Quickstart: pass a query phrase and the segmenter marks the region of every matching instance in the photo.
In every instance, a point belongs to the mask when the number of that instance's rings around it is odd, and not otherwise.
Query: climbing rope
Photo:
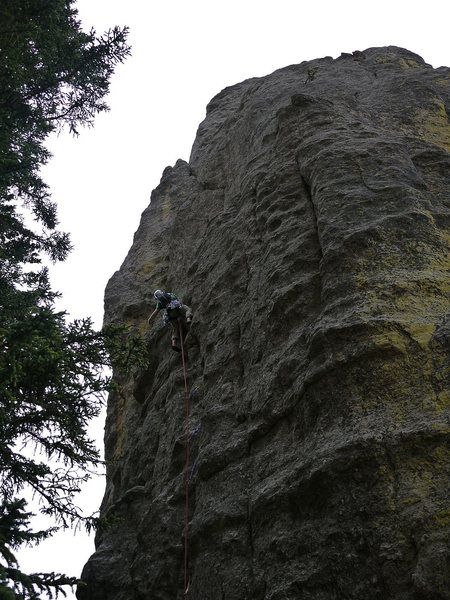
[[[189,512],[189,434],[189,400],[188,383],[186,361],[182,324],[180,317],[178,320],[178,325],[181,347],[182,362],[184,377],[185,414],[185,467],[184,474],[185,496],[185,509],[184,532],[184,595],[187,596],[189,588],[188,565],[188,534]]]

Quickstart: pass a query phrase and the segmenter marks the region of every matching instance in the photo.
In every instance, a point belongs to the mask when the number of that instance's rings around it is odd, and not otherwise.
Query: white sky
[[[132,56],[115,71],[108,100],[111,111],[98,117],[93,129],[83,131],[77,140],[64,133],[48,142],[54,157],[43,172],[59,206],[61,229],[70,232],[75,248],[69,259],[53,268],[53,286],[64,294],[62,306],[74,317],[92,316],[99,327],[102,319],[104,289],[108,279],[120,266],[130,246],[142,212],[148,204],[151,190],[157,186],[164,168],[180,158],[188,160],[198,125],[204,119],[206,103],[225,87],[251,77],[262,76],[287,65],[375,46],[398,45],[417,53],[433,66],[450,65],[448,29],[450,6],[447,0],[430,0],[426,3],[415,0],[380,0],[370,3],[359,0],[296,0],[98,0],[78,0],[77,6],[85,28],[94,27],[99,33],[114,25],[129,25]],[[21,553],[23,567],[29,570],[53,570],[78,575],[93,549],[93,540],[70,533]],[[104,482],[98,482],[83,493],[83,502],[94,510],[100,505]],[[101,441],[102,423],[94,427]]]

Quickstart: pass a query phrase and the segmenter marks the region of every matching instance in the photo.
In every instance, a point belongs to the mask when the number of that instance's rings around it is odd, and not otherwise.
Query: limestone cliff
[[[82,573],[89,586],[78,591],[79,598],[94,600],[170,600],[182,598],[184,415],[181,358],[170,350],[169,331],[157,323],[149,332],[146,322],[155,287],[175,291],[196,312],[188,340],[191,413],[189,434],[191,446],[189,552],[190,600],[329,600],[450,599],[449,405],[450,292],[450,68],[434,69],[409,51],[390,46],[302,63],[226,88],[211,101],[197,135],[189,163],[181,161],[166,170],[145,211],[128,257],[107,285],[106,320],[129,323],[146,336],[150,350],[148,369],[120,382],[122,390],[109,398],[106,428],[107,485],[101,513],[111,518],[112,526],[97,535],[97,549]]]

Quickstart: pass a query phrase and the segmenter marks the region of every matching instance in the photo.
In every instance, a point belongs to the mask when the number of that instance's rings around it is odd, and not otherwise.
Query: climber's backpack
[[[167,309],[171,302],[177,299],[177,297],[174,293],[165,292],[161,298],[159,300],[158,305],[159,303],[159,308],[166,309]]]

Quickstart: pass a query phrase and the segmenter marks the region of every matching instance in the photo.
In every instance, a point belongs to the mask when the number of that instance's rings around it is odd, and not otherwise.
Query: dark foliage
[[[36,599],[43,593],[53,596],[77,580],[52,572],[27,575],[21,572],[14,553],[22,544],[37,544],[59,528],[82,522],[92,526],[95,520],[82,516],[75,502],[76,492],[99,462],[99,455],[87,432],[88,422],[99,413],[104,394],[111,383],[104,368],[127,353],[129,361],[140,354],[139,342],[133,341],[131,352],[128,336],[116,329],[95,331],[89,319],[67,323],[64,313],[56,311],[54,302],[57,295],[50,288],[47,271],[41,263],[43,256],[62,261],[70,250],[69,235],[58,230],[56,205],[40,175],[40,168],[50,157],[43,143],[51,132],[67,126],[75,136],[80,126],[91,126],[96,114],[108,109],[105,100],[113,70],[129,53],[126,28],[114,28],[99,37],[93,29],[87,33],[82,30],[73,0],[3,0],[0,4],[0,494],[0,598]],[[55,526],[39,532],[32,531],[26,501],[18,496],[25,490],[31,490],[43,513],[51,517]]]

